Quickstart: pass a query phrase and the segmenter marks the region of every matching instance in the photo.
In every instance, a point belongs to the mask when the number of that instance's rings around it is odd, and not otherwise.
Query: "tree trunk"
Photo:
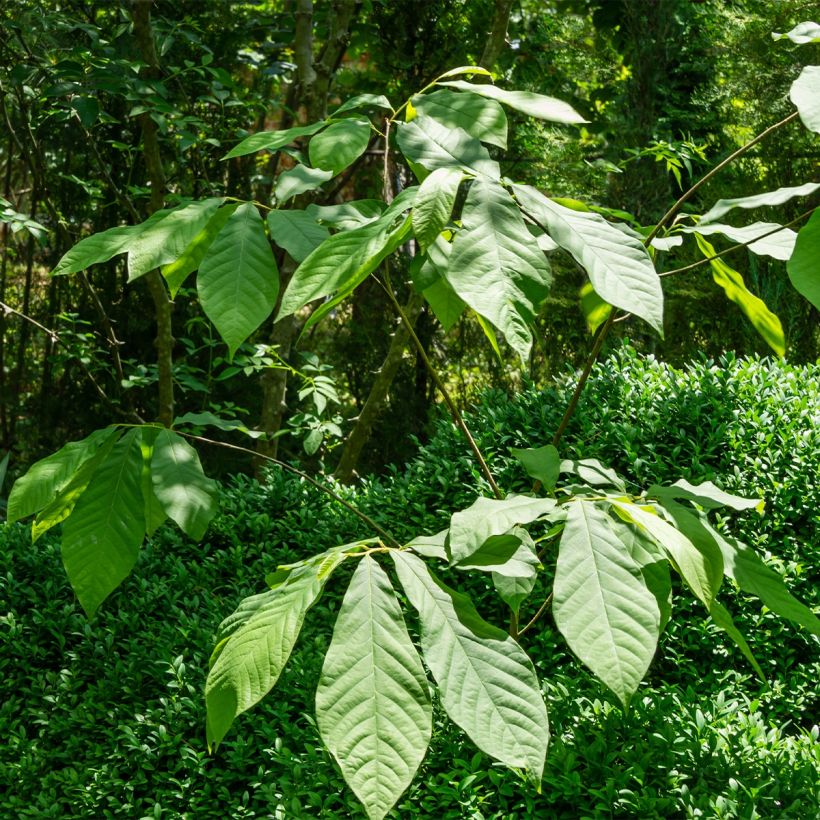
[[[507,31],[513,0],[496,0],[492,23],[479,64],[490,71],[503,53],[506,43]]]

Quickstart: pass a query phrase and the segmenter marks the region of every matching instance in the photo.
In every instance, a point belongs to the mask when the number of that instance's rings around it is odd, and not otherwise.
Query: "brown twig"
[[[533,617],[518,633],[519,637],[527,632],[539,620],[550,605],[553,597],[552,591],[547,597]]]

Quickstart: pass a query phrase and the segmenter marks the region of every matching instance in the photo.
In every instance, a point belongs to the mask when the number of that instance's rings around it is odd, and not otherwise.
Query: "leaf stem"
[[[525,633],[534,626],[534,625],[543,615],[552,602],[553,594],[551,591],[530,621],[517,633],[519,637]]]

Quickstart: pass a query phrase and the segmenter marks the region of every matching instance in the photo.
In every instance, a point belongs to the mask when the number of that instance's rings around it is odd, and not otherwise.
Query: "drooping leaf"
[[[803,123],[811,132],[820,133],[820,66],[805,66],[798,77],[791,86],[790,93],[790,99],[798,110]]]
[[[9,524],[39,512],[50,504],[71,479],[83,463],[89,460],[107,439],[119,434],[118,429],[109,427],[95,431],[83,440],[68,443],[57,452],[37,462],[29,468],[26,474],[16,481],[9,495],[6,514]]]
[[[615,471],[602,465],[597,459],[587,458],[578,460],[562,460],[559,467],[560,473],[570,473],[576,475],[585,483],[593,487],[611,486],[623,491],[625,490],[625,484]]]
[[[553,615],[558,628],[573,651],[591,671],[607,685],[626,706],[646,673],[656,650],[661,617],[656,598],[649,589],[625,545],[619,540],[606,512],[594,503],[579,500],[569,504],[566,524],[560,542],[553,588]]]
[[[609,317],[612,311],[612,306],[601,298],[594,289],[591,283],[587,282],[581,288],[579,293],[580,299],[580,306],[585,318],[588,330],[593,335],[598,329]]]
[[[694,486],[684,479],[680,479],[667,487],[655,485],[646,492],[650,497],[681,499],[695,502],[706,509],[715,509],[727,506],[737,511],[756,509],[762,513],[763,500],[755,498],[747,498],[727,493],[708,480]]]
[[[816,42],[820,42],[820,25],[814,22],[808,21],[800,23],[787,33],[772,32],[772,39],[779,40],[786,38],[799,45]]]
[[[465,75],[492,76],[489,70],[480,66],[467,65],[454,68],[447,71],[436,78],[436,82],[454,76]]]
[[[407,631],[398,602],[387,575],[371,557],[367,556],[360,560],[341,605],[316,694],[316,719],[323,742],[338,762],[346,782],[364,805],[369,818],[381,820],[410,784],[424,756],[431,736],[432,714],[428,682],[420,659]]]
[[[310,136],[316,133],[326,125],[326,120],[311,124],[277,131],[261,132],[251,135],[243,140],[222,158],[225,160],[249,154],[265,149],[273,151],[291,144],[298,138],[304,136]]]
[[[173,262],[183,255],[187,247],[208,224],[223,201],[223,198],[211,198],[192,202],[172,210],[160,220],[138,233],[128,247],[128,282],[133,281],[152,270]]]
[[[517,524],[527,524],[553,511],[556,505],[555,499],[537,498],[520,495],[512,495],[502,500],[479,497],[471,506],[454,514],[451,518],[450,526],[449,549],[452,563],[456,564],[464,561],[478,551],[490,537],[504,534]]]
[[[789,260],[793,252],[797,235],[794,231],[781,227],[776,223],[756,222],[746,226],[738,227],[717,223],[684,228],[681,230],[686,233],[697,233],[701,235],[707,235],[718,233],[726,236],[733,241],[741,244],[751,242],[748,246],[749,250],[759,255],[765,255],[783,261]],[[766,237],[754,242],[751,241],[760,236]]]
[[[557,204],[531,186],[515,185],[511,189],[524,211],[544,226],[555,241],[573,256],[586,271],[595,290],[605,302],[642,318],[662,335],[663,331],[663,295],[659,277],[646,249],[641,241],[619,230],[596,213],[579,211]]]
[[[211,245],[200,266],[196,284],[203,309],[229,347],[231,357],[241,343],[269,316],[275,304],[279,288],[278,269],[257,209],[252,203],[242,203],[230,217]]]
[[[236,716],[248,710],[269,692],[279,678],[299,634],[306,612],[318,598],[330,573],[346,556],[338,552],[333,568],[321,574],[322,565],[311,562],[291,572],[286,581],[264,595],[252,612],[226,639],[218,643],[219,652],[215,651],[205,689],[207,712],[207,737],[209,748],[217,748]]]
[[[498,163],[491,159],[488,151],[479,141],[460,128],[450,128],[427,116],[420,114],[410,122],[398,124],[397,138],[398,146],[407,159],[430,172],[440,168],[460,169],[477,176],[497,180],[501,177]]]
[[[438,82],[438,84],[479,95],[499,102],[532,117],[549,121],[567,124],[580,124],[588,122],[568,104],[555,98],[532,92],[506,90],[490,84],[477,85],[461,80]]]
[[[367,148],[371,134],[371,123],[366,117],[351,117],[334,122],[311,139],[309,145],[309,155],[311,163],[314,167],[330,171],[334,175],[338,174],[358,158]]]
[[[100,464],[63,525],[61,548],[63,562],[72,587],[88,617],[92,617],[103,600],[127,577],[134,565],[145,533],[144,504],[141,489],[143,459],[140,443],[140,430],[136,428],[126,433],[113,447],[105,460]]]
[[[167,515],[154,490],[151,478],[151,461],[153,454],[153,445],[160,428],[151,426],[144,426],[141,430],[140,442],[142,457],[141,489],[144,507],[145,533],[150,537],[167,519]]]
[[[412,100],[413,107],[419,113],[435,119],[446,126],[460,128],[476,139],[503,149],[507,148],[507,118],[500,104],[494,100],[486,98],[470,93],[460,93],[444,89],[440,89],[434,92],[415,96]]]
[[[190,242],[182,254],[174,261],[162,268],[161,272],[168,285],[172,298],[174,298],[187,277],[193,271],[198,269],[212,243],[227,221],[238,207],[238,203],[225,206],[216,211],[211,217],[208,222]]]
[[[412,212],[412,223],[414,232],[422,248],[426,248],[434,242],[449,221],[463,173],[459,168],[443,167],[435,170],[421,183]]]
[[[293,197],[309,191],[316,190],[333,177],[333,172],[319,168],[312,168],[298,163],[292,168],[283,172],[277,177],[274,192],[277,203],[281,205]]]
[[[820,258],[820,210],[815,210],[808,221],[800,230],[797,237],[794,251],[786,266],[788,274],[794,288],[816,308],[820,311],[820,272],[818,262]]]
[[[715,599],[709,607],[710,614],[715,624],[729,635],[729,636],[741,651],[744,656],[750,663],[761,680],[765,683],[766,678],[759,664],[753,654],[745,638],[736,626],[730,614],[722,604]]]
[[[517,617],[522,603],[529,597],[535,585],[536,577],[535,572],[530,576],[521,577],[508,575],[493,571],[492,576],[494,588],[504,602]]]
[[[437,558],[444,561],[449,561],[445,546],[447,538],[449,534],[449,529],[445,529],[435,534],[427,536],[418,536],[407,543],[406,546],[414,550],[418,554],[427,557]]]
[[[254,430],[249,429],[244,423],[236,419],[227,419],[219,417],[212,413],[205,411],[197,413],[187,413],[174,419],[173,426],[175,427],[181,424],[188,424],[196,426],[210,426],[225,431],[237,431],[243,433],[251,438],[258,438],[266,434],[262,431]]]
[[[496,182],[477,179],[471,184],[462,213],[462,228],[455,237],[445,277],[454,290],[465,303],[492,323],[524,360],[528,358],[532,343],[531,325],[541,302],[547,297],[552,279],[548,263],[543,253],[535,246],[518,209],[506,190]]]
[[[365,199],[346,202],[335,205],[329,205],[319,206],[313,203],[306,208],[306,212],[316,219],[316,221],[324,225],[329,225],[343,231],[354,229],[378,219],[383,213],[386,207],[384,201],[373,199]]]
[[[719,258],[712,258],[716,253],[714,247],[699,234],[695,233],[695,239],[704,256],[710,259],[709,263],[712,269],[714,281],[725,291],[727,297],[737,305],[767,344],[780,356],[785,356],[785,337],[780,320],[765,304],[761,299],[750,292],[740,274]]]
[[[488,572],[497,572],[512,577],[535,577],[536,569],[540,564],[532,540],[524,528],[514,528],[511,532],[489,537],[475,552],[454,565],[460,570],[478,570]]]
[[[333,111],[331,116],[335,117],[347,111],[374,108],[380,108],[392,111],[393,107],[387,98],[383,95],[365,93],[352,97]]]
[[[201,539],[217,509],[217,484],[204,475],[197,452],[178,434],[170,430],[163,429],[156,434],[151,462],[151,476],[154,493],[167,514],[187,535],[196,540]]]
[[[512,448],[511,453],[521,464],[529,476],[539,481],[549,492],[554,489],[559,476],[560,468],[560,457],[558,451],[553,445],[549,444],[538,448]]]
[[[702,216],[698,223],[698,227],[715,222],[728,212],[735,208],[752,209],[767,206],[776,206],[781,205],[793,198],[799,196],[808,196],[820,188],[820,183],[807,183],[801,186],[780,188],[774,191],[740,198],[718,200],[707,213]]]
[[[314,250],[331,235],[325,226],[317,223],[313,216],[305,210],[271,210],[267,216],[267,222],[271,237],[275,243],[284,249],[297,262],[302,262]]]
[[[439,686],[442,705],[449,716],[481,750],[507,766],[526,769],[534,783],[540,782],[548,743],[547,713],[533,666],[527,655],[509,635],[485,622],[478,614],[469,598],[447,587],[431,574],[421,559],[406,551],[391,551],[405,594],[420,615],[422,656]]]
[[[432,284],[423,290],[423,294],[436,317],[440,322],[445,333],[449,331],[462,315],[466,306],[464,302],[456,293],[447,281],[443,278],[439,278]]]

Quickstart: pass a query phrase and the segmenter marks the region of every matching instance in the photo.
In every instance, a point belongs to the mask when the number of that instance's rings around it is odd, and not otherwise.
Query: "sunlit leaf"
[[[816,308],[820,310],[820,216],[820,210],[815,210],[808,221],[800,230],[797,236],[794,251],[786,266],[787,272],[794,288]]]

